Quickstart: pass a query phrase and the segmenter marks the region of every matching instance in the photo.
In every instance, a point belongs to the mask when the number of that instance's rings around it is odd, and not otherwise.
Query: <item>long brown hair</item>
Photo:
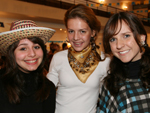
[[[147,34],[145,29],[142,23],[139,19],[138,17],[133,14],[129,12],[121,12],[119,13],[114,14],[111,18],[110,16],[110,18],[106,24],[104,29],[103,36],[103,44],[105,52],[105,53],[110,54],[111,52],[110,46],[109,43],[110,37],[111,39],[114,35],[118,35],[116,34],[120,32],[119,30],[117,33],[118,23],[119,21],[120,23],[120,31],[122,26],[122,21],[124,21],[129,27],[133,34],[135,39],[141,50],[142,50],[142,47],[139,40],[139,35],[144,35],[146,36],[145,38],[147,39]],[[147,41],[146,39],[145,42],[147,45]]]
[[[3,75],[2,80],[4,85],[5,91],[8,97],[10,103],[20,103],[22,95],[24,95],[23,89],[25,82],[25,81],[23,77],[20,72],[19,67],[16,62],[14,54],[14,52],[17,47],[19,43],[19,41],[16,41],[16,42],[9,46],[7,51],[6,62],[6,73]],[[35,93],[35,97],[37,101],[42,101],[48,98],[48,97],[50,93],[50,84],[49,86],[46,78],[45,80],[44,70],[44,66],[47,55],[47,52],[46,47],[44,43],[40,38],[36,37],[31,37],[33,38],[27,38],[32,42],[40,45],[43,51],[43,59],[39,67],[35,71],[31,72],[28,72],[34,75],[35,79],[34,78],[36,85],[37,91]]]
[[[119,12],[110,17],[110,18],[106,24],[103,34],[103,42],[105,53],[110,54],[112,54],[109,42],[110,38],[111,38],[118,33],[117,30],[118,26],[118,22],[120,22],[120,25],[122,25],[122,21],[124,21],[129,27],[132,32],[135,39],[140,48],[141,52],[143,52],[140,64],[141,68],[140,73],[139,79],[140,78],[143,84],[143,87],[148,88],[150,88],[150,76],[149,78],[150,72],[150,49],[147,44],[147,34],[145,29],[142,23],[137,16],[129,12]],[[118,94],[119,90],[121,87],[120,83],[124,83],[127,77],[127,76],[125,73],[124,66],[122,62],[117,58],[114,55],[110,63],[110,69],[107,76],[104,79],[104,84],[109,91],[110,91],[111,95],[115,96]],[[145,44],[143,47],[140,43],[139,35],[145,35]],[[120,27],[121,30],[121,26]]]

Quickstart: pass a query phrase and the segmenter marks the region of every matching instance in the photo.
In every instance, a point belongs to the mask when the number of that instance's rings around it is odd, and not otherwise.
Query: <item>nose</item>
[[[119,39],[118,41],[117,39],[117,44],[116,45],[117,49],[119,49],[123,48],[125,44],[123,40]]]
[[[76,40],[80,39],[80,37],[78,33],[76,33],[78,32],[74,33],[73,39]]]
[[[35,52],[35,50],[33,49],[29,49],[28,54],[28,56],[33,57],[36,55]]]

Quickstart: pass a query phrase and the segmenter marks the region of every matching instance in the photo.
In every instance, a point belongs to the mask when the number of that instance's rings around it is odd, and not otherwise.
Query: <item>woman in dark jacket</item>
[[[150,48],[147,43],[147,34],[145,29],[142,23],[137,16],[129,12],[120,12],[115,14],[108,20],[108,21],[104,29],[103,38],[103,43],[105,51],[105,53],[112,55],[112,59],[110,63],[110,71],[109,69],[108,74],[104,79],[104,83],[101,90],[100,95],[99,108],[99,112],[97,113],[149,113],[150,111],[150,76]]]
[[[36,22],[34,22],[30,20],[22,20],[18,21],[12,22],[11,31],[0,33],[0,51],[2,55],[6,56],[6,67],[0,71],[1,75],[0,88],[0,113],[54,113],[55,109],[55,100],[56,92],[54,84],[45,77],[44,68],[47,53],[46,51],[46,47],[44,43],[48,41],[52,36],[54,34],[55,30],[49,28],[41,27],[37,27],[35,23]]]

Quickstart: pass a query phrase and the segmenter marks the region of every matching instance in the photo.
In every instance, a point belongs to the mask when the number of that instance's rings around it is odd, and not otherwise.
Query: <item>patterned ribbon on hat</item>
[[[34,21],[28,20],[22,20],[24,21],[20,20],[22,21],[18,20],[20,21],[16,21],[11,24],[10,30],[15,30],[23,28],[36,27],[37,27],[36,23]]]

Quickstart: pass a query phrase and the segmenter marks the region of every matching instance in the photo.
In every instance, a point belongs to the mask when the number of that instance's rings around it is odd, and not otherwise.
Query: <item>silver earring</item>
[[[141,45],[144,47],[145,47],[149,46],[144,42],[146,41],[141,41]]]
[[[144,46],[145,46],[145,41],[141,41],[141,45]]]

